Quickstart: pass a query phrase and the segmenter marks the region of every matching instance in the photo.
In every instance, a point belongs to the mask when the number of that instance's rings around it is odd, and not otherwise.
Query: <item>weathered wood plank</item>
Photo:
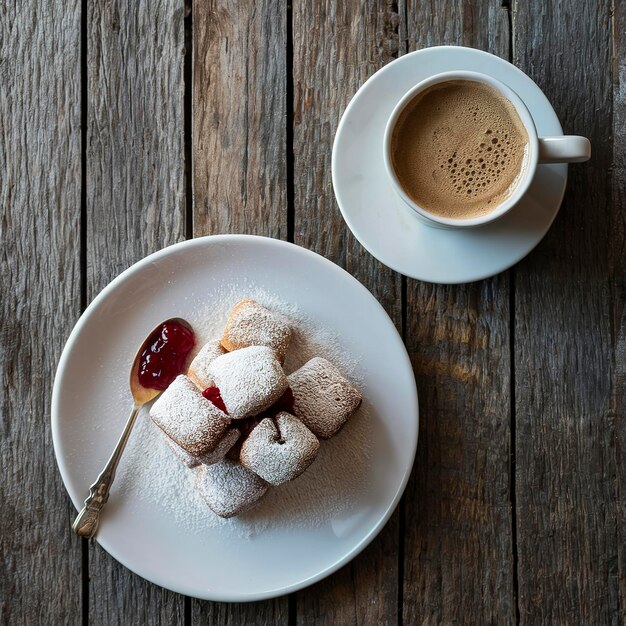
[[[193,236],[231,232],[263,235],[286,239],[288,215],[286,149],[286,6],[277,0],[248,0],[234,3],[220,0],[196,2],[193,8],[193,181],[194,187]],[[193,601],[191,617],[194,624],[241,625],[246,624],[273,625],[286,624],[288,620],[288,602],[286,597],[269,601],[235,605]]]
[[[592,140],[594,155],[590,164],[571,166],[568,190],[559,216],[543,243],[517,268],[515,341],[518,556],[520,622],[605,624],[618,622],[615,431],[616,417],[611,410],[612,379],[611,292],[609,257],[613,215],[623,221],[623,207],[612,210],[609,174],[613,156],[611,136],[612,115],[610,3],[579,0],[557,0],[547,3],[517,2],[514,6],[515,63],[536,81],[552,102],[566,132],[586,134]]]
[[[227,603],[207,602],[192,600],[191,623],[200,625],[223,626],[278,626],[288,623],[288,608],[287,597],[260,602],[227,604]]]
[[[294,163],[294,208],[295,242],[318,252],[347,269],[375,294],[400,329],[401,325],[401,278],[365,252],[351,234],[341,217],[333,193],[331,179],[331,153],[334,134],[345,107],[359,86],[378,69],[398,55],[405,42],[399,31],[401,24],[397,3],[386,1],[373,3],[328,0],[314,3],[293,3]],[[392,624],[397,622],[398,601],[398,517],[396,513],[379,537],[354,562],[324,581],[297,594],[297,620],[303,624]]]
[[[613,54],[614,61],[613,102],[613,189],[610,233],[612,238],[610,262],[613,301],[612,320],[612,338],[614,374],[611,413],[616,429],[616,451],[617,475],[616,486],[617,504],[618,594],[618,623],[626,623],[626,421],[624,417],[626,413],[626,213],[624,209],[626,205],[626,125],[626,3],[614,3]]]
[[[80,6],[78,2],[34,1],[6,3],[0,10],[0,233],[1,248],[0,261],[0,377],[3,385],[0,394],[0,526],[1,530],[0,621],[5,624],[50,624],[79,623],[81,618],[81,545],[71,534],[70,525],[74,509],[66,495],[54,460],[50,428],[50,405],[53,376],[64,343],[80,312],[80,196],[81,192],[80,75]]]
[[[194,4],[193,23],[194,36],[193,123],[194,236],[227,232],[264,235],[287,239],[286,116],[286,6],[277,0],[231,2],[211,0]]]
[[[124,0],[93,0],[88,3],[87,27],[88,111],[86,173],[87,195],[87,288],[89,301],[118,273],[147,254],[184,238],[185,197],[184,184],[184,85],[183,81],[184,41],[184,0],[160,0],[147,4]],[[90,547],[89,558],[90,589],[89,620],[96,624],[183,623],[184,599],[144,581],[121,566],[95,544]]]
[[[408,281],[407,344],[415,369],[420,395],[420,437],[416,466],[406,494],[404,593],[404,623],[450,623],[503,624],[515,622],[514,567],[509,479],[510,465],[510,382],[509,276],[505,274],[483,282],[451,287]],[[437,44],[457,44],[476,47],[508,58],[508,15],[500,0],[479,0],[436,3],[420,0],[407,2],[409,50]]]

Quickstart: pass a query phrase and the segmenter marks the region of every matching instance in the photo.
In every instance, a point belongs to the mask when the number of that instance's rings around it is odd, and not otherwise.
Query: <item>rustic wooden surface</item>
[[[626,622],[626,243],[624,203],[626,196],[626,9],[623,3],[580,0],[533,1],[509,0],[325,0],[288,4],[272,0],[156,0],[150,3],[127,0],[31,1],[0,7],[0,176],[2,417],[0,503],[0,620],[4,623],[186,624],[310,624],[559,623],[616,624]],[[74,511],[62,488],[51,449],[49,415],[51,385],[60,350],[82,308],[121,270],[154,250],[188,237],[221,232],[255,233],[290,240],[321,253],[346,268],[374,292],[404,336],[415,369],[422,413],[417,464],[401,505],[379,537],[351,564],[309,589],[268,602],[234,605],[196,601],[161,589],[126,571],[97,546],[81,542],[68,531]],[[365,253],[346,227],[334,201],[330,176],[332,138],[344,108],[357,88],[380,67],[406,52],[443,43],[475,46],[511,60],[537,82],[553,103],[566,132],[588,134],[595,148],[592,163],[573,167],[562,211],[543,243],[515,268],[495,278],[465,286],[435,286],[402,278]]]
[[[626,266],[624,259],[626,252],[626,213],[619,208],[626,206],[626,119],[626,6],[621,3],[614,7],[613,80],[613,136],[612,204],[610,229],[612,241],[610,248],[610,277],[612,296],[611,327],[613,332],[611,343],[612,353],[613,381],[611,399],[610,419],[615,426],[616,486],[617,548],[617,563],[613,563],[613,571],[617,578],[617,595],[619,599],[618,621],[626,622],[626,533],[626,444],[626,430],[623,425],[624,408],[626,404]]]
[[[580,3],[575,19],[565,19],[573,2],[560,0],[542,5],[541,11],[531,12],[522,2],[514,15],[514,61],[548,92],[565,130],[585,132],[594,147],[593,167],[571,168],[567,193],[557,221],[537,250],[519,265],[516,272],[515,371],[519,608],[522,621],[600,623],[618,623],[620,607],[618,588],[618,529],[625,523],[618,511],[616,472],[616,431],[626,427],[618,412],[613,414],[611,401],[614,378],[612,358],[612,290],[610,269],[612,213],[621,219],[624,206],[613,206],[611,189],[612,141],[611,10],[608,3]],[[565,85],[584,85],[585,89],[565,89]],[[562,54],[562,42],[569,42],[567,53]],[[620,263],[626,262],[623,249]]]
[[[0,236],[2,244],[0,275],[0,369],[2,384],[0,399],[0,557],[2,561],[0,580],[0,619],[4,624],[39,623],[68,623],[80,621],[82,598],[81,543],[67,534],[67,521],[73,512],[59,476],[52,449],[49,409],[54,371],[65,340],[80,313],[81,133],[80,11],[78,6],[59,0],[44,2],[15,2],[0,9]]]
[[[510,272],[488,280],[461,286],[436,286],[409,280],[407,292],[407,345],[414,367],[420,395],[420,437],[415,469],[406,493],[403,618],[406,623],[463,623],[469,615],[472,624],[509,623],[515,620],[515,605],[510,478],[511,379],[510,362]],[[406,9],[409,51],[437,43],[464,45],[480,48],[505,58],[509,58],[508,10],[499,3],[478,0],[454,2],[445,13],[428,0],[409,1]]]

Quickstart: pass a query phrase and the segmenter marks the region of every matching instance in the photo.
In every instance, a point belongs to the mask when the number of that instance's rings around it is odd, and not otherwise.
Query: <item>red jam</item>
[[[237,425],[241,433],[240,440],[242,444],[247,438],[254,428],[264,419],[260,416],[255,416],[241,421],[243,423],[238,423]]]
[[[274,419],[279,412],[284,411],[293,413],[294,397],[290,387],[289,386],[282,396],[270,407],[258,415],[243,419],[234,421],[235,427],[240,431],[241,436],[227,455],[230,459],[238,461],[242,445],[252,431],[263,419],[268,418]],[[205,393],[211,389],[218,389],[214,387],[206,390],[202,393],[207,397]],[[218,395],[219,397],[219,390],[217,390]],[[213,398],[209,398],[213,402]]]
[[[207,387],[202,393],[203,397],[210,401],[212,404],[225,413],[228,414],[228,412],[221,396],[219,388],[215,387]]]
[[[263,419],[260,415],[236,421],[236,427],[240,432],[240,436],[234,445],[227,454],[228,458],[235,461],[239,461],[241,449],[244,442],[252,431]]]
[[[294,398],[293,393],[290,387],[288,387],[282,396],[275,403],[268,411],[274,414],[284,411],[289,413],[293,413],[294,403]]]
[[[142,386],[149,389],[165,390],[177,376],[183,372],[186,364],[187,358],[195,344],[195,338],[192,330],[178,322],[168,321],[161,325],[146,342],[140,357],[138,376],[139,381]]]

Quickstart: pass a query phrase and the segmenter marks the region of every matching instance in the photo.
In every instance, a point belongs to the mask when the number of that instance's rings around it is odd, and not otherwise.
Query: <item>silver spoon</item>
[[[114,450],[105,467],[91,487],[88,496],[84,502],[84,506],[75,519],[72,528],[78,535],[89,538],[93,537],[98,529],[100,514],[108,499],[110,491],[120,459],[125,448],[140,409],[160,394],[161,390],[144,387],[139,381],[139,373],[140,359],[143,351],[154,334],[166,323],[177,323],[186,327],[193,332],[190,324],[181,318],[169,318],[155,327],[143,342],[134,359],[130,374],[130,389],[134,402],[132,410]]]

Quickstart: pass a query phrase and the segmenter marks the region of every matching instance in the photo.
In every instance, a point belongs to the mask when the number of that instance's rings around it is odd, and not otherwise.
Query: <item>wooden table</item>
[[[626,269],[625,264],[626,2],[594,0],[437,0],[280,2],[276,0],[196,0],[191,7],[182,0],[10,0],[0,8],[0,142],[2,377],[0,616],[5,624],[369,624],[471,623],[478,624],[614,624],[626,622]],[[51,446],[49,410],[53,374],[64,342],[83,309],[115,275],[150,252],[190,237],[222,232],[253,233],[289,240],[318,252],[346,268],[377,296],[402,333],[415,366],[422,412],[419,449],[413,475],[401,505],[379,537],[350,565],[310,589],[271,601],[240,606],[202,602],[165,591],[128,572],[97,545],[74,537],[68,528],[75,513],[60,481]],[[333,196],[330,172],[332,139],[340,116],[355,90],[379,68],[408,51],[443,43],[473,46],[507,58],[533,78],[550,98],[567,132],[589,135],[595,152],[590,164],[573,167],[561,214],[540,246],[512,270],[478,283],[449,288],[407,280],[376,261],[358,244],[343,222]]]

